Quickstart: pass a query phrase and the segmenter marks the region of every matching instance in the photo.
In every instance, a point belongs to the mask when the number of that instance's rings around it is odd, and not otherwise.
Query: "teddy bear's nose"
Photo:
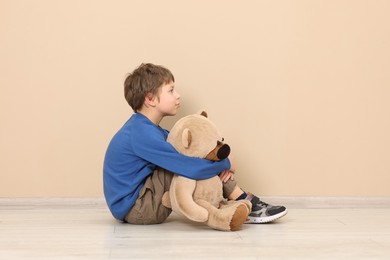
[[[217,153],[217,157],[221,160],[224,159],[228,157],[230,153],[230,149],[229,145],[225,144],[223,144],[220,148]]]

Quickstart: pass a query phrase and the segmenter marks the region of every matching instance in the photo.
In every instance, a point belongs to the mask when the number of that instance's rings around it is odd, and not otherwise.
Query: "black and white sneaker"
[[[282,217],[287,214],[287,209],[283,206],[273,206],[261,201],[258,197],[254,196],[251,200],[252,206],[252,210],[248,217],[246,222],[244,223],[266,223],[274,221]]]

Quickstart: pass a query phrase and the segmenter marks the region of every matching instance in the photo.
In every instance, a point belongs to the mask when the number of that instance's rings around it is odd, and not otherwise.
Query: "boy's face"
[[[174,82],[170,82],[162,85],[160,88],[158,103],[156,107],[160,113],[164,116],[171,116],[176,115],[177,112],[180,107],[180,95],[175,89]]]

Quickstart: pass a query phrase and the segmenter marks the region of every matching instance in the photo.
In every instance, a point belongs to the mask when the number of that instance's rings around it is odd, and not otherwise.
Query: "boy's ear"
[[[185,128],[182,133],[182,143],[185,148],[189,148],[190,145],[192,140],[192,137],[190,129],[186,128]]]
[[[153,94],[152,93],[148,93],[145,97],[145,100],[144,101],[147,106],[152,106],[156,105],[154,103],[155,99]]]

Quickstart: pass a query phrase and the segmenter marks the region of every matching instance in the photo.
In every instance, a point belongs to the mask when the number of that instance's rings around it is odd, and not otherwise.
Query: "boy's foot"
[[[287,214],[287,209],[283,206],[273,206],[266,203],[262,201],[257,197],[253,195],[252,196],[251,200],[252,206],[252,210],[248,217],[246,222],[244,223],[266,223],[274,221],[282,217]]]

